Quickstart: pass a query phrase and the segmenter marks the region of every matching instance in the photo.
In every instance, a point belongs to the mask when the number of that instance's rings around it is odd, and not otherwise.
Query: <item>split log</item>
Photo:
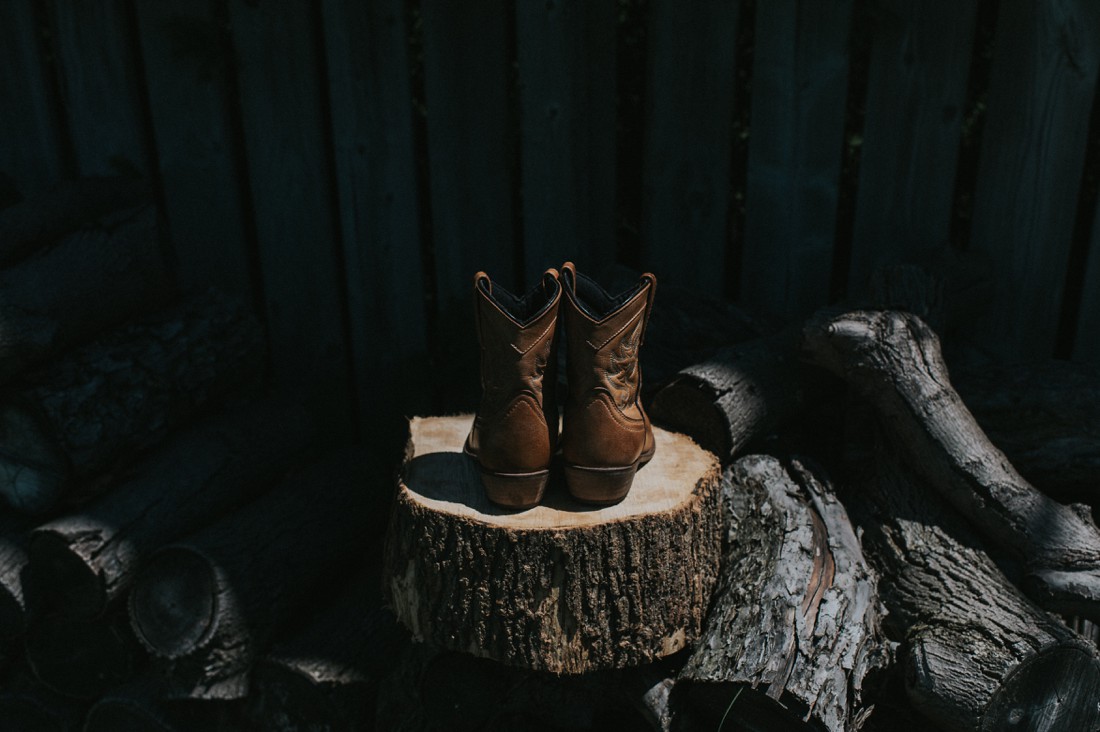
[[[167,701],[159,699],[160,683],[156,678],[145,677],[107,692],[89,709],[84,721],[83,732],[117,732],[122,729],[128,732],[239,732],[240,702],[196,700],[183,700]]]
[[[765,435],[790,419],[799,409],[803,400],[803,366],[798,362],[794,334],[782,334],[723,349],[706,361],[686,368],[656,394],[649,408],[650,415],[657,423],[689,434],[703,447],[728,461],[751,441]]]
[[[520,513],[495,507],[486,499],[476,464],[461,451],[473,415],[412,419],[407,461],[391,518],[384,561],[383,590],[398,619],[421,641],[494,659],[509,665],[558,673],[574,673],[639,664],[676,652],[698,637],[717,571],[721,545],[721,518],[717,509],[720,477],[717,460],[684,436],[656,429],[656,457],[638,473],[629,495],[618,505],[596,509],[575,503],[554,479],[541,505]]]
[[[156,665],[167,680],[169,698],[235,699],[248,695],[247,671],[278,628],[311,601],[314,592],[340,570],[341,562],[362,560],[367,537],[370,477],[360,451],[342,450],[288,479],[266,495],[216,523],[155,553],[144,566],[130,593],[130,618],[140,640],[154,654]]]
[[[148,312],[166,303],[172,292],[169,273],[162,254],[155,207],[147,206],[132,213],[130,217],[111,230],[97,229],[78,232],[38,255],[0,273],[0,383],[71,346],[89,340],[105,329],[116,325],[137,312]]]
[[[373,728],[375,712],[375,699],[380,679],[396,659],[409,639],[388,608],[381,607],[375,573],[361,573],[344,588],[334,603],[311,619],[303,631],[277,647],[257,662],[253,672],[248,716],[257,728],[273,732],[351,732]]]
[[[728,470],[722,498],[729,540],[725,563],[703,635],[678,676],[673,694],[674,729],[715,728],[724,718],[755,730],[826,730],[836,732],[860,728],[871,710],[865,691],[879,682],[890,659],[890,648],[880,628],[883,611],[878,598],[877,578],[867,563],[847,514],[824,479],[794,459],[787,466],[771,456],[753,455],[740,459]]]
[[[0,516],[0,644],[21,635],[25,628],[27,605],[23,587],[24,573],[29,562],[26,549],[28,523],[12,515]]]
[[[860,458],[851,481],[853,496],[844,495],[855,520],[863,529],[868,555],[882,573],[880,589],[888,611],[887,628],[903,641],[902,655],[909,700],[921,712],[946,730],[1090,730],[1100,728],[1100,665],[1094,648],[1022,595],[993,563],[970,528],[900,458],[880,450]]]
[[[166,445],[134,470],[125,483],[81,510],[37,527],[31,535],[29,580],[39,603],[45,608],[74,617],[94,617],[129,588],[141,562],[160,547],[239,507],[304,459],[317,436],[317,426],[305,407],[284,402],[265,400],[210,419],[172,438]]]
[[[0,408],[0,496],[19,512],[41,513],[53,507],[76,481],[84,481],[115,468],[163,440],[164,436],[209,403],[258,373],[263,359],[263,340],[258,324],[241,303],[207,292],[147,321],[122,327],[54,362],[6,395]]]
[[[112,212],[152,203],[152,192],[147,180],[121,177],[90,177],[68,181],[24,199],[18,203],[0,212],[0,267],[7,266],[27,256],[40,246],[47,244],[84,225],[89,224]]]
[[[1019,557],[1025,568],[1024,590],[1043,607],[1058,612],[1100,619],[1100,533],[1084,505],[1066,506],[1053,501],[1032,487],[990,442],[951,385],[935,334],[915,315],[894,311],[857,311],[841,315],[819,314],[804,327],[804,358],[844,378],[854,390],[873,404],[882,416],[885,427],[897,436],[908,462],[926,484],[935,488],[1001,549]]]
[[[102,617],[90,619],[77,619],[56,615],[39,618],[28,627],[25,643],[26,658],[36,678],[53,691],[71,698],[91,700],[131,678],[145,657],[129,626],[124,605],[117,605]]]
[[[952,380],[963,401],[990,439],[1027,481],[1060,502],[1084,502],[1100,508],[1100,369],[1095,365],[1051,360],[1032,364],[985,365],[981,368],[952,369]]]

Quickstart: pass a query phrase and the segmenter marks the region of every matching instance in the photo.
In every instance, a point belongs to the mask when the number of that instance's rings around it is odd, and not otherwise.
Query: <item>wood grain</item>
[[[741,272],[741,292],[744,302],[779,316],[800,317],[828,301],[836,223],[848,73],[848,38],[852,0],[783,0],[757,4],[753,69],[753,94],[746,188],[745,236]]]
[[[1059,319],[1092,103],[1100,60],[1100,5],[1090,0],[1071,0],[1058,3],[1009,3],[1000,8],[972,224],[971,247],[983,253],[993,265],[993,287],[986,311],[967,325],[966,333],[993,355],[1012,360],[1051,357]]]
[[[882,265],[919,261],[948,244],[960,131],[972,49],[977,0],[945,4],[932,1],[878,0],[875,4],[873,36],[860,163],[860,177],[852,244],[848,292],[850,296],[864,295],[872,272]]]
[[[643,181],[642,266],[670,284],[697,289],[703,294],[720,297],[724,287],[723,276],[730,204],[730,174],[738,3],[721,0],[708,0],[687,7],[672,0],[656,0],[651,3],[647,42],[649,52],[646,93],[646,136]]]
[[[535,286],[545,269],[570,259],[587,271],[613,263],[615,254],[615,47],[616,17],[613,3],[592,3],[581,0],[553,0],[543,3],[517,3],[516,8],[517,43],[522,123],[522,169],[525,287]]]

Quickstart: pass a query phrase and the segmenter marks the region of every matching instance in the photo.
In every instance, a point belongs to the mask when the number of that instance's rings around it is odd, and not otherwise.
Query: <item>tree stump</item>
[[[657,447],[654,459],[638,473],[629,495],[617,505],[595,509],[572,501],[559,477],[553,479],[541,506],[517,513],[496,507],[485,498],[476,464],[460,452],[473,416],[413,418],[407,456],[390,523],[385,558],[384,591],[396,614],[418,640],[533,670],[574,673],[639,664],[674,653],[698,637],[717,575],[721,552],[720,470],[717,459],[684,436],[655,428]]]

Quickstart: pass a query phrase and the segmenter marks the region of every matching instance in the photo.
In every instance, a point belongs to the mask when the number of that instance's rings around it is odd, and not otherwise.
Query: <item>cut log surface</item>
[[[656,429],[656,455],[637,475],[629,495],[618,505],[598,509],[573,502],[554,478],[542,505],[520,513],[497,508],[486,499],[476,464],[461,452],[473,415],[412,419],[407,461],[391,517],[384,563],[384,591],[397,616],[419,640],[530,669],[570,674],[643,663],[678,651],[699,636],[721,555],[721,516],[718,509],[720,474],[717,459],[685,436]]]
[[[124,605],[117,605],[101,617],[90,619],[74,619],[59,615],[53,615],[36,620],[28,629],[25,644],[26,657],[36,678],[50,689],[67,697],[86,700],[93,699],[131,678],[144,655],[129,626]]]
[[[884,612],[878,599],[877,577],[866,561],[846,512],[824,479],[794,459],[788,466],[771,456],[749,455],[730,467],[722,493],[728,536],[726,562],[703,635],[680,672],[673,695],[673,708],[686,710],[675,715],[675,729],[712,729],[724,717],[748,728],[763,730],[826,730],[836,732],[859,728],[870,712],[876,678],[890,662],[890,649],[880,626]]]
[[[81,510],[37,527],[31,535],[29,580],[39,603],[73,617],[94,617],[130,587],[141,562],[160,547],[234,509],[278,479],[304,457],[318,430],[304,407],[278,401],[267,401],[246,406],[199,424],[171,439],[169,443],[136,468],[124,483]]]
[[[935,489],[978,527],[982,534],[1008,552],[1019,557],[1027,569],[1024,584],[1027,594],[1048,610],[1100,619],[1100,532],[1084,505],[1063,506],[1038,491],[1017,472],[1003,453],[992,444],[952,386],[935,333],[916,316],[898,311],[856,311],[843,314],[820,312],[804,329],[803,352],[806,359],[844,378],[854,390],[876,407],[888,432],[895,435],[908,463],[931,489]]]
[[[1024,597],[988,557],[977,538],[956,513],[898,457],[880,452],[864,457],[853,481],[855,496],[845,496],[858,524],[863,527],[868,554],[882,574],[881,588],[888,613],[888,627],[902,639],[907,691],[912,705],[946,730],[1095,730],[1100,728],[1100,671],[1095,648]]]
[[[128,216],[109,227],[98,227],[77,232],[65,238],[56,245],[14,267],[0,271],[0,320],[4,326],[0,334],[0,382],[6,382],[19,373],[70,346],[86,341],[137,312],[146,313],[165,303],[172,293],[168,270],[161,252],[156,210],[152,205],[128,212]]]
[[[131,622],[141,642],[154,654],[157,666],[167,680],[167,698],[237,699],[248,695],[248,670],[279,628],[308,605],[315,590],[366,553],[369,499],[367,462],[360,450],[343,449],[283,481],[279,486],[233,514],[156,552],[146,563],[129,596]]]
[[[28,513],[43,513],[55,505],[77,480],[84,482],[83,489],[95,490],[88,479],[112,469],[161,441],[171,431],[210,402],[258,373],[263,357],[262,334],[256,321],[239,302],[206,292],[144,322],[123,326],[54,362],[11,390],[0,405],[0,497],[17,510]]]

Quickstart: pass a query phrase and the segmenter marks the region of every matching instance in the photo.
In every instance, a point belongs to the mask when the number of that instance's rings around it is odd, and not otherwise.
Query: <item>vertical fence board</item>
[[[773,313],[795,318],[827,302],[835,235],[848,75],[848,43],[852,0],[777,0],[757,3],[751,119],[746,190],[746,215],[741,280],[742,300]]]
[[[66,0],[53,0],[51,6],[55,32],[55,45],[60,72],[62,103],[66,113],[79,173],[83,175],[102,175],[114,173],[137,173],[148,175],[152,170],[147,158],[148,142],[143,118],[141,94],[134,52],[135,46],[128,20],[126,0],[103,0],[99,2],[70,2]]]
[[[515,262],[514,258],[512,140],[508,95],[511,68],[507,40],[508,15],[505,0],[488,0],[471,4],[436,0],[422,1],[424,74],[434,255],[440,311],[449,310],[457,300],[466,306],[475,272],[481,269],[508,286],[514,286]]]
[[[647,120],[643,182],[642,264],[668,282],[719,298],[723,292],[723,276],[730,204],[730,173],[735,72],[735,46],[738,3],[727,0],[708,0],[687,5],[669,0],[655,0],[651,3],[648,36],[649,65],[646,94]]]
[[[962,116],[972,49],[977,0],[944,3],[933,0],[878,0],[876,6],[860,167],[860,176],[851,254],[849,295],[862,293],[872,271],[881,264],[920,260],[933,250],[947,248]]]
[[[245,141],[254,205],[268,329],[276,379],[284,384],[315,389],[326,395],[340,396],[346,389],[342,288],[330,198],[331,182],[325,138],[317,51],[311,31],[313,19],[308,5],[290,0],[270,0],[256,5],[245,0],[231,0],[230,17],[237,59]]]
[[[211,3],[191,0],[160,0],[150,3],[138,2],[139,30],[164,198],[180,284],[185,288],[213,285],[227,291],[250,295],[245,216],[235,164],[236,153],[229,114],[227,76],[232,71],[225,55],[221,28],[212,11]]]
[[[418,201],[413,145],[407,39],[402,0],[385,0],[367,5],[353,0],[325,0],[323,13],[341,225],[348,285],[352,351],[361,422],[371,426],[380,414],[389,414],[405,396],[379,385],[401,383],[400,376],[422,359],[425,348],[425,310]]]
[[[62,177],[61,133],[54,115],[52,96],[37,41],[39,30],[35,21],[32,0],[11,0],[0,4],[0,97],[3,101],[0,108],[0,173],[10,177],[23,195],[47,187]]]
[[[1100,363],[1100,206],[1098,206],[1093,220],[1084,286],[1081,298],[1073,355],[1074,360]]]
[[[1093,0],[1070,0],[1046,3],[1012,2],[1000,6],[970,244],[988,257],[993,268],[993,289],[987,312],[970,324],[969,336],[993,354],[1008,358],[1046,358],[1052,356],[1062,298],[1090,113],[1100,57],[1100,5]]]
[[[522,118],[522,171],[525,283],[531,287],[548,266],[556,266],[569,257],[586,270],[614,262],[615,174],[615,59],[616,9],[614,3],[593,3],[582,0],[550,0],[544,3],[522,2],[517,3],[517,40]]]

